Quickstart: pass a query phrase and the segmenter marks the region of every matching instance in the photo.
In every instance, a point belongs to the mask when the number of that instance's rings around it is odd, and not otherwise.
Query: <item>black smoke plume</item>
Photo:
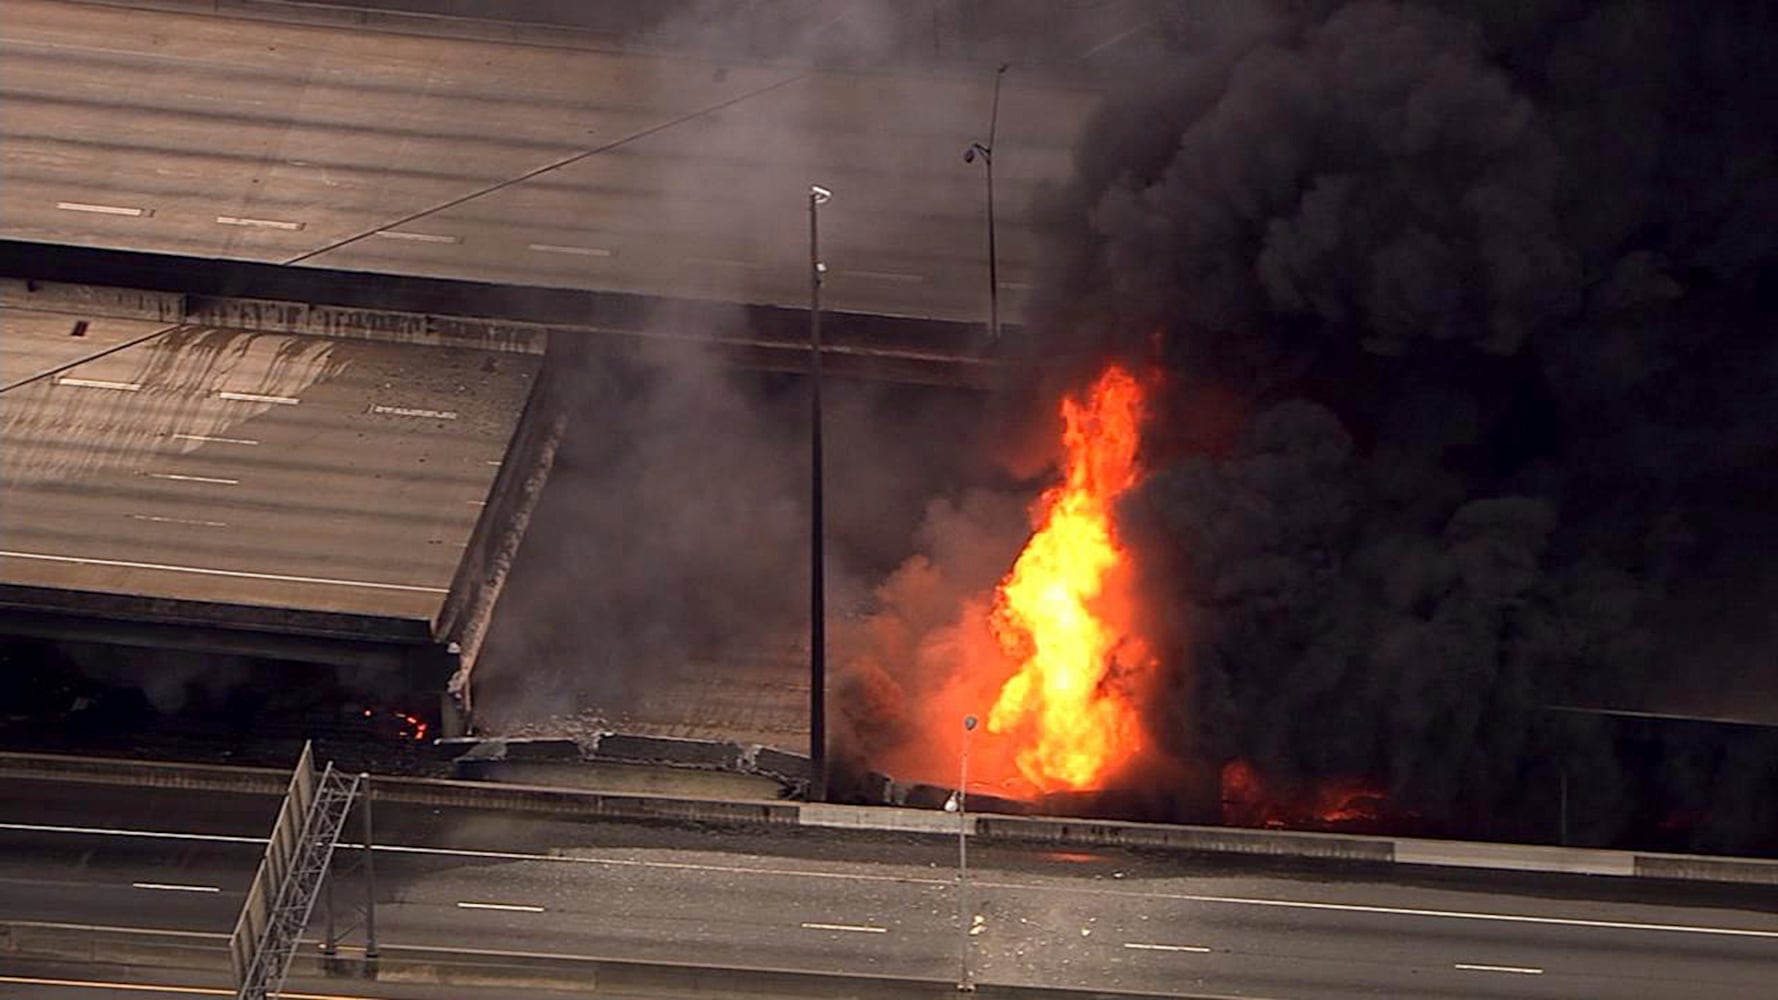
[[[1189,16],[1170,17],[1176,50],[1103,108],[1080,145],[1075,179],[1044,206],[1051,247],[1037,354],[1160,357],[1167,381],[1150,430],[1153,473],[1122,514],[1143,558],[1157,627],[1168,636],[1169,692],[1150,720],[1157,739],[1183,759],[1243,759],[1285,785],[1363,774],[1383,782],[1395,806],[1465,835],[1549,836],[1563,794],[1574,842],[1621,843],[1641,829],[1682,827],[1684,848],[1778,852],[1778,767],[1769,736],[1644,735],[1631,755],[1609,720],[1549,707],[1597,706],[1778,721],[1778,574],[1772,501],[1778,481],[1778,7],[1749,3],[1555,3],[1294,4],[1215,37]]]

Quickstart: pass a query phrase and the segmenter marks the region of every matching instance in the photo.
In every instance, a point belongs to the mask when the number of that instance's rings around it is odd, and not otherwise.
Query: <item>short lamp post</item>
[[[945,811],[956,813],[959,819],[958,919],[960,934],[959,970],[957,988],[961,992],[975,992],[972,968],[972,932],[974,928],[968,891],[967,844],[968,829],[966,805],[966,793],[968,777],[968,754],[971,735],[979,722],[974,715],[968,715],[963,719],[964,733],[960,758],[960,777],[957,790],[946,800]]]

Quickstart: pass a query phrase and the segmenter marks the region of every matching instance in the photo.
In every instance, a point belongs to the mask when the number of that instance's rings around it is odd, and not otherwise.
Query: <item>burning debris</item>
[[[1031,532],[996,585],[958,594],[941,623],[932,619],[933,563],[923,556],[910,561],[878,591],[887,611],[866,621],[852,638],[847,702],[865,739],[876,738],[862,750],[898,778],[944,782],[956,760],[958,722],[966,715],[984,714],[988,723],[972,753],[972,789],[1016,799],[1105,788],[1140,758],[1146,745],[1142,710],[1158,662],[1137,627],[1136,573],[1116,525],[1116,505],[1140,480],[1139,454],[1147,388],[1130,370],[1112,364],[1078,395],[1065,396],[1059,406],[1063,455],[1060,481],[1042,492],[1030,509]]]
[[[388,735],[399,740],[425,741],[430,729],[429,723],[420,717],[397,709],[389,708],[363,708],[362,715],[375,732]]]
[[[1684,808],[1676,848],[1778,851],[1778,764],[1745,751],[1669,760],[1628,756],[1603,726],[1550,716],[1547,705],[1577,704],[1778,717],[1778,586],[1769,498],[1778,484],[1778,115],[1778,12],[1762,5],[1361,3],[1275,4],[1269,16],[1169,21],[1178,50],[1103,108],[1079,146],[1074,179],[1044,206],[1050,248],[1033,309],[1032,357],[1080,359],[1074,385],[1091,383],[1108,358],[1156,356],[1164,378],[1144,404],[1143,472],[1121,487],[1102,524],[1115,545],[1104,592],[1038,584],[1048,624],[1016,620],[1012,595],[1040,565],[1054,490],[1039,505],[1039,530],[991,600],[937,554],[892,576],[874,636],[854,662],[860,753],[895,774],[941,782],[955,773],[958,717],[993,708],[971,754],[1003,795],[1125,785],[1162,789],[1181,766],[1232,823],[1329,825],[1412,822],[1473,837],[1557,838],[1614,845],[1646,828],[1636,789],[1659,786]],[[1094,668],[1057,672],[1047,640],[1084,605],[1120,624],[1063,657]],[[1041,728],[1050,710],[1094,735],[1073,743]],[[944,591],[964,610],[942,620],[924,605]]]
[[[1105,370],[1082,399],[1063,400],[1064,480],[1044,493],[1035,510],[1036,529],[996,592],[989,623],[1004,661],[1017,665],[988,713],[988,730],[1013,742],[1018,771],[1039,791],[1101,788],[1144,744],[1140,706],[1155,662],[1148,645],[1135,634],[1131,568],[1113,522],[1115,502],[1137,482],[1143,388],[1130,372],[1115,366]],[[994,667],[971,663],[964,670],[998,672]]]

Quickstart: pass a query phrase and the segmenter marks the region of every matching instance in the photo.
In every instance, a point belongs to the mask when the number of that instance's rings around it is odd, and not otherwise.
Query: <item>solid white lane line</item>
[[[95,990],[182,995],[231,997],[237,995],[235,990],[222,988],[163,984],[148,984],[105,981],[0,975],[0,983]],[[278,995],[289,1000],[373,1000],[361,995],[320,994],[283,990]]]
[[[215,221],[219,224],[242,227],[259,228],[265,228],[288,231],[296,231],[304,229],[305,223],[300,221],[276,220],[229,216],[216,216]]]
[[[203,893],[218,893],[222,890],[218,887],[177,884],[142,882],[133,882],[131,887],[140,889],[190,892]]]
[[[535,913],[546,912],[544,907],[531,905],[460,901],[456,903],[457,908]]]
[[[106,981],[10,976],[0,975],[0,983],[52,987],[64,987],[91,990],[205,996],[234,996],[236,991],[219,988],[190,986],[125,983]],[[285,992],[282,996],[293,997],[297,994]]]
[[[598,257],[610,257],[614,255],[610,249],[591,247],[532,243],[528,245],[528,249],[537,252],[552,253],[581,256]]]
[[[371,406],[369,412],[373,414],[389,415],[448,420],[456,420],[459,416],[458,412],[404,407],[399,407],[376,404]]]
[[[1273,908],[1366,913],[1405,916],[1616,930],[1645,931],[1778,939],[1778,930],[1769,930],[1541,916],[1474,911],[1459,911],[1307,901],[1144,891],[1136,891],[1082,887],[1060,887],[1060,891],[1089,895],[1169,899],[1182,901]],[[1033,886],[1011,883],[983,881],[975,884],[985,888],[1028,889]]]
[[[8,558],[132,569],[141,569],[245,579],[257,579],[278,582],[298,583],[434,594],[448,594],[448,588],[278,574],[248,572],[131,561],[0,550],[0,558]]]
[[[1452,966],[1457,970],[1507,973],[1529,975],[1539,975],[1544,974],[1544,969],[1535,967],[1520,967],[1480,964],[1473,964],[1457,963]]]
[[[847,276],[877,280],[907,283],[920,283],[926,280],[923,275],[899,272],[864,270],[844,270],[839,273]]]
[[[63,201],[55,203],[58,210],[130,217],[151,217],[154,210],[139,207],[117,206],[101,204]]]
[[[59,376],[54,379],[54,385],[88,388],[103,389],[131,392],[139,392],[143,387],[141,383]]]
[[[739,259],[702,256],[688,256],[684,259],[690,263],[742,268],[747,269],[763,269],[766,265],[759,262]]]
[[[132,519],[156,523],[180,524],[194,526],[217,527],[228,527],[226,522],[152,515],[138,514],[133,513],[126,516]]]
[[[147,473],[148,477],[166,480],[228,485],[238,485],[241,480],[230,478],[199,476],[165,473]]]
[[[1205,953],[1212,953],[1212,948],[1199,946],[1127,942],[1122,946],[1127,949],[1172,952]]]
[[[0,823],[0,829],[22,832],[55,833],[200,841],[225,843],[264,844],[268,838],[175,832],[131,830],[108,828],[19,823]]]
[[[373,234],[380,238],[417,242],[440,244],[461,244],[462,238],[458,236],[402,231],[380,230]]]
[[[293,397],[223,390],[215,393],[218,398],[237,401],[271,403],[281,405],[295,405],[300,403],[300,399]]]
[[[260,444],[259,440],[251,439],[211,436],[195,434],[173,433],[170,438],[176,440],[185,440],[208,443],[219,443],[252,446]]]
[[[803,922],[800,926],[805,929],[834,931],[839,932],[872,933],[878,934],[887,933],[887,928],[868,925],[858,925],[812,922]]]

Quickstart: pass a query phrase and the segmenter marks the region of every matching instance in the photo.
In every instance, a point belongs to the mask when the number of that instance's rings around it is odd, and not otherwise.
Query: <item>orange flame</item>
[[[1018,670],[1002,687],[987,720],[988,731],[1011,737],[1016,745],[1015,763],[1024,778],[1043,791],[1098,789],[1140,750],[1142,733],[1136,687],[1155,662],[1147,646],[1134,632],[1134,603],[1128,561],[1113,526],[1115,500],[1139,481],[1137,458],[1144,399],[1143,385],[1129,372],[1113,365],[1102,374],[1083,399],[1065,398],[1061,404],[1066,455],[1065,480],[1042,495],[1035,509],[1036,529],[997,590],[989,624],[1002,653]]]

